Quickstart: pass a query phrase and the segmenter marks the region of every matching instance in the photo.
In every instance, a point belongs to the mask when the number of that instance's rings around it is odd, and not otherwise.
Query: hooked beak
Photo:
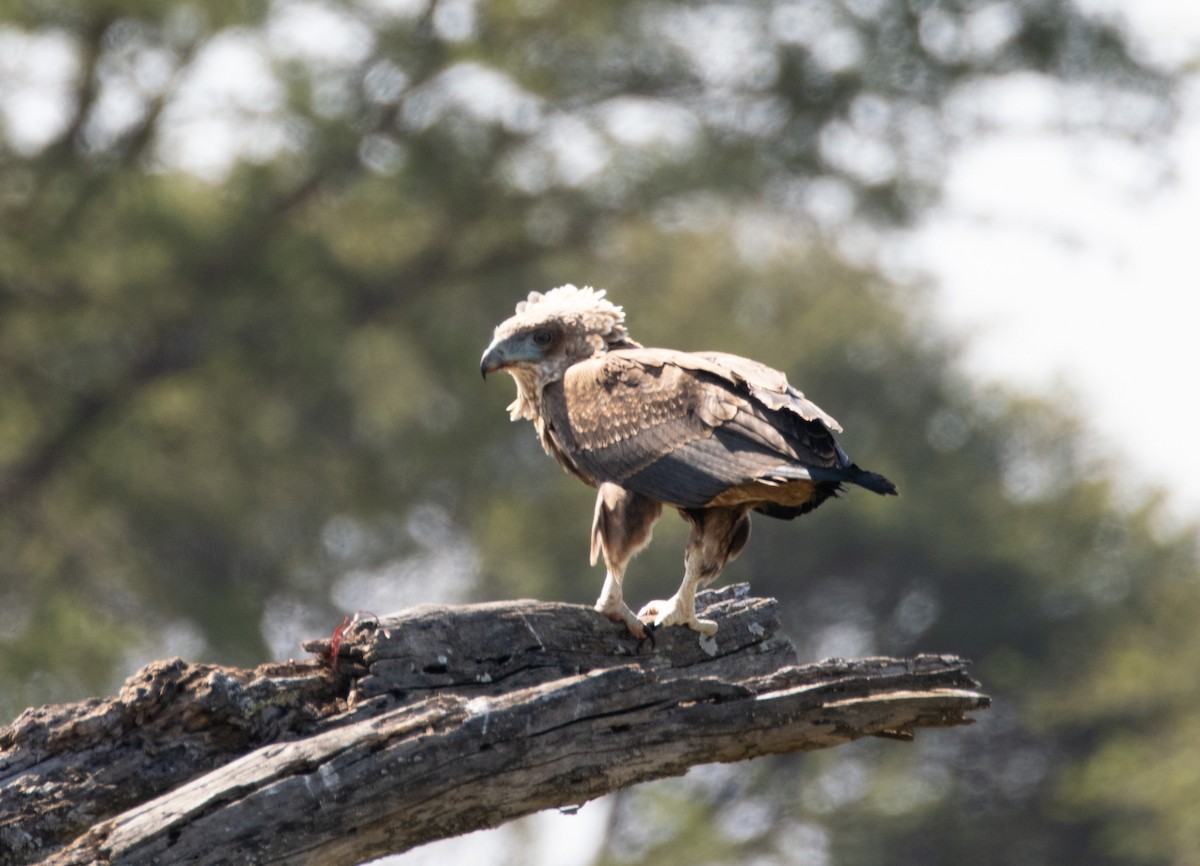
[[[485,351],[481,359],[480,366],[482,377],[486,380],[488,374],[512,365],[515,359],[511,358],[509,344],[505,341],[494,341]]]
[[[484,379],[492,372],[510,367],[520,363],[540,363],[543,359],[542,351],[532,343],[528,335],[514,335],[507,338],[494,340],[484,353],[480,363],[481,373]]]
[[[504,366],[503,361],[498,354],[490,347],[481,358],[480,367],[482,378],[486,380],[488,373],[496,371]]]

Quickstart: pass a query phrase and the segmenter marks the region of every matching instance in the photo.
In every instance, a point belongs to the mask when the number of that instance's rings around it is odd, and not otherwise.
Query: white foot
[[[716,633],[718,626],[715,621],[697,618],[694,607],[694,600],[689,604],[683,602],[677,593],[669,599],[651,601],[639,611],[638,617],[642,623],[658,627],[683,624],[700,633],[710,636]]]
[[[643,624],[628,606],[620,599],[607,598],[602,596],[595,604],[594,609],[614,622],[623,622],[633,636],[641,639],[647,636],[646,630]]]

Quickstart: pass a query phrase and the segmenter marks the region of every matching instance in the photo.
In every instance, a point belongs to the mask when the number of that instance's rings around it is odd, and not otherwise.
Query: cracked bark
[[[829,747],[869,735],[909,740],[916,728],[960,725],[989,702],[956,657],[876,658],[798,665],[791,643],[779,633],[774,601],[750,597],[743,584],[701,594],[699,602],[721,625],[714,641],[684,629],[663,630],[652,648],[582,606],[528,601],[414,609],[383,620],[363,620],[340,644],[336,669],[331,669],[329,640],[309,643],[317,658],[242,670],[171,660],[152,664],[130,679],[117,697],[30,710],[0,732],[0,864],[229,863],[353,864],[547,808],[572,806],[638,782],[681,774],[693,765]]]

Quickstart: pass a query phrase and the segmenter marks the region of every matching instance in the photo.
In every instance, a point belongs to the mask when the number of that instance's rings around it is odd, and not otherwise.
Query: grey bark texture
[[[129,679],[117,697],[28,710],[0,733],[0,864],[354,864],[548,808],[573,806],[638,782],[681,774],[694,765],[830,747],[866,736],[910,739],[917,728],[961,725],[990,702],[956,657],[874,658],[798,665],[792,645],[779,631],[775,601],[754,598],[740,585],[700,594],[698,606],[721,627],[711,640],[685,628],[660,629],[652,646],[582,606],[528,601],[413,609],[382,619],[365,617],[346,630],[332,665],[331,640],[306,643],[316,658],[241,670],[172,660],[154,663]]]

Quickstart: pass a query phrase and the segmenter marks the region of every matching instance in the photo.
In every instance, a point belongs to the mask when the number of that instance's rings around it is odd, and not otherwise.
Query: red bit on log
[[[334,630],[331,637],[329,652],[331,671],[336,674],[338,670],[338,659],[342,642],[347,633],[356,630],[361,626],[372,629],[378,625],[378,617],[370,612],[358,611],[353,614],[345,616],[341,622]]]

